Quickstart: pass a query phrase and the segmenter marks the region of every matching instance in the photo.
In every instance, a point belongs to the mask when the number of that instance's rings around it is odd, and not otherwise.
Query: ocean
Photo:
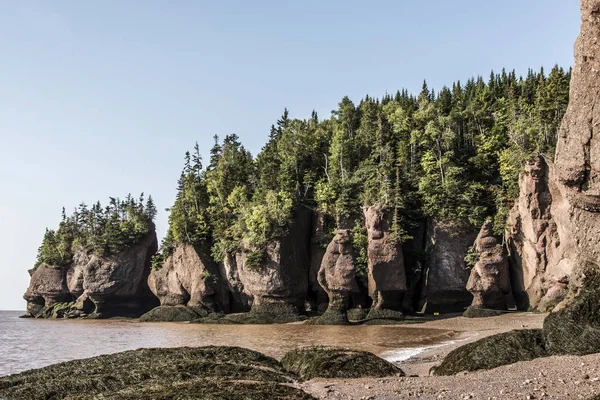
[[[399,362],[418,354],[424,349],[450,340],[455,336],[453,331],[421,328],[417,325],[405,326],[314,326],[298,324],[274,325],[212,325],[181,323],[140,323],[134,320],[59,320],[19,319],[24,312],[14,311],[0,311],[0,377],[65,361],[141,348],[220,345],[239,346],[255,350],[276,358],[281,358],[288,351],[294,348],[315,345],[339,346],[372,352],[393,362]]]

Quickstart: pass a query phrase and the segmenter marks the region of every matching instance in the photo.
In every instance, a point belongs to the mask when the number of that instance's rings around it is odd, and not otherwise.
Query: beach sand
[[[500,367],[493,370],[465,373],[449,377],[441,377],[429,376],[429,369],[433,366],[439,364],[448,353],[455,348],[487,336],[516,329],[528,329],[541,328],[546,314],[512,313],[500,316],[476,319],[457,317],[430,321],[416,326],[429,328],[450,329],[457,332],[456,338],[447,344],[426,349],[419,354],[397,364],[403,369],[408,377],[351,379],[317,379],[298,385],[304,390],[319,398],[328,399],[400,399],[408,398],[435,399],[587,399],[596,394],[600,394],[600,354],[579,357],[575,356],[554,356]]]

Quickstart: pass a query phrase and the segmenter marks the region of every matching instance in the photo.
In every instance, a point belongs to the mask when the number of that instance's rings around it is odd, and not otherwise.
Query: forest
[[[244,148],[237,135],[215,136],[207,166],[203,165],[198,144],[184,157],[184,166],[178,181],[176,199],[170,210],[169,227],[158,254],[153,258],[153,267],[158,268],[179,244],[189,244],[219,260],[240,248],[242,241],[251,251],[248,260],[249,267],[260,265],[267,242],[287,234],[299,208],[306,208],[324,215],[327,226],[326,232],[315,239],[325,247],[337,228],[351,229],[358,272],[365,273],[367,266],[367,236],[362,209],[377,204],[393,216],[391,240],[405,242],[423,219],[434,218],[477,229],[487,219],[492,219],[497,235],[504,232],[508,212],[518,195],[518,177],[525,163],[537,154],[553,159],[559,125],[568,105],[570,72],[556,66],[547,74],[530,70],[524,79],[513,72],[491,73],[487,82],[481,77],[470,79],[464,85],[459,81],[437,91],[425,83],[416,97],[405,90],[377,99],[367,95],[357,105],[345,96],[328,119],[320,119],[315,111],[308,119],[290,119],[287,108],[271,128],[265,145],[255,158]],[[83,203],[68,217],[64,211],[57,231],[47,229],[35,264],[68,265],[77,250],[91,250],[100,255],[115,254],[138,241],[154,228],[156,208],[151,196],[145,201],[143,193],[138,200],[129,195],[124,199],[110,198],[110,204],[103,208],[99,201],[90,208]]]
[[[568,105],[570,72],[556,65],[549,74],[530,70],[525,77],[517,77],[516,72],[491,73],[487,81],[481,77],[470,79],[464,84],[459,81],[438,91],[424,83],[420,93],[413,95],[404,90],[380,99],[366,96],[357,104],[345,96],[328,119],[320,119],[315,111],[308,119],[290,119],[288,109],[271,127],[267,142],[255,159],[244,147],[236,134],[216,137],[205,167],[198,146],[185,154],[184,167],[178,182],[176,199],[170,211],[168,232],[152,264],[159,269],[166,257],[180,244],[190,244],[203,251],[210,252],[215,260],[222,260],[225,254],[235,252],[243,243],[250,248],[249,265],[259,265],[269,240],[285,235],[294,220],[296,209],[307,208],[326,217],[328,232],[316,239],[325,247],[337,228],[351,229],[359,273],[366,270],[367,239],[362,208],[378,204],[393,215],[391,240],[407,241],[419,223],[428,218],[439,219],[478,229],[486,219],[493,219],[495,233],[503,234],[508,213],[518,195],[518,177],[525,163],[537,154],[553,159],[559,125]],[[112,249],[103,241],[99,248]]]
[[[91,251],[100,256],[105,256],[118,253],[129,246],[137,243],[150,232],[154,230],[153,221],[157,212],[154,202],[150,195],[145,202],[143,192],[138,200],[129,195],[123,200],[111,197],[108,205],[104,208],[99,201],[90,208],[84,203],[80,204],[71,215],[67,215],[65,209],[62,210],[62,219],[57,230],[46,229],[42,243],[38,250],[36,267],[43,263],[55,266],[65,266],[70,264],[75,253],[79,251]]]

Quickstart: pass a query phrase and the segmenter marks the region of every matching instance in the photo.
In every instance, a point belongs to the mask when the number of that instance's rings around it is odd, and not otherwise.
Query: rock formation
[[[420,308],[427,312],[445,312],[462,311],[472,303],[472,296],[466,289],[469,273],[464,260],[468,250],[476,236],[476,232],[453,223],[432,220],[428,222],[425,248],[426,260],[421,283],[422,287],[421,292],[422,299]]]
[[[197,251],[192,245],[181,245],[176,248],[163,264],[162,268],[152,270],[148,279],[148,284],[154,295],[158,297],[162,307],[177,306],[200,307],[215,312],[228,310],[229,298],[225,287],[220,277],[218,267],[211,258],[203,255],[201,251]]]
[[[308,400],[315,398],[300,390],[289,385],[297,382],[297,377],[284,369],[277,360],[257,352],[242,348],[209,346],[205,347],[195,347],[143,349],[66,362],[35,370],[0,378],[0,398],[17,400],[72,399],[90,400],[95,399],[208,399],[287,400],[291,399]]]
[[[240,250],[233,254],[227,256],[221,267],[221,272],[226,279],[232,296],[238,304],[233,309],[263,309],[275,305],[287,304],[296,307],[298,311],[304,310],[308,289],[309,264],[310,260],[309,250],[311,226],[311,212],[302,210],[297,215],[289,232],[285,237],[271,241],[267,245],[258,261],[252,259],[257,249],[253,249],[246,241],[242,242]]]
[[[153,229],[138,243],[115,255],[99,256],[90,251],[83,250],[75,254],[71,265],[60,267],[42,264],[31,273],[31,283],[24,296],[28,303],[28,311],[31,316],[63,316],[54,314],[52,308],[60,304],[61,309],[73,308],[73,312],[78,311],[77,316],[109,317],[114,316],[138,316],[145,311],[155,305],[155,298],[150,291],[146,281],[150,271],[150,262],[157,249],[156,233]],[[74,303],[71,308],[67,303]]]
[[[403,297],[407,288],[403,254],[401,244],[390,237],[391,231],[391,215],[380,206],[375,205],[365,209],[364,213],[368,236],[368,264],[369,274],[368,289],[374,305],[368,318],[376,318],[381,310],[392,310],[401,312]],[[399,312],[397,316],[402,316]]]
[[[561,256],[562,250],[556,224],[552,216],[551,207],[553,200],[550,183],[548,179],[548,165],[542,157],[537,157],[534,161],[528,164],[520,177],[520,193],[519,198],[509,216],[509,229],[506,240],[510,256],[512,289],[519,309],[524,310],[531,308],[545,311],[556,305],[566,295],[568,280],[572,267],[568,259],[563,260]]]
[[[348,324],[347,311],[349,306],[350,294],[354,291],[358,290],[355,278],[354,256],[351,238],[349,229],[340,229],[327,248],[318,275],[318,281],[328,295],[329,301],[327,311],[314,322],[318,324]]]
[[[479,259],[472,269],[471,274],[467,283],[467,290],[472,293],[474,297],[471,306],[473,307],[504,310],[508,308],[505,297],[510,293],[511,285],[510,287],[509,265],[505,250],[500,241],[493,235],[493,226],[491,221],[486,221],[482,227],[475,241],[475,250],[479,255]]]
[[[600,143],[597,133],[600,121],[596,104],[600,98],[600,48],[598,41],[600,30],[600,2],[596,0],[581,0],[582,22],[580,34],[575,45],[575,64],[572,70],[569,105],[559,131],[555,162],[539,159],[531,165],[521,179],[521,189],[519,201],[510,218],[512,226],[509,236],[512,269],[517,283],[523,283],[515,291],[521,307],[527,306],[542,311],[551,310],[557,306],[561,308],[568,304],[558,304],[566,298],[571,277],[580,265],[600,265],[600,250],[598,246],[600,235]]]
[[[313,213],[311,242],[310,245],[310,265],[308,281],[309,286],[309,290],[307,302],[310,311],[314,311],[322,313],[326,310],[328,301],[327,295],[321,286],[318,281],[318,275],[325,252],[325,247],[323,243],[326,236],[326,218],[324,214],[318,211]]]
[[[582,355],[600,352],[600,248],[600,145],[597,134],[600,120],[596,106],[600,93],[600,0],[581,0],[582,26],[575,47],[575,64],[572,75],[569,107],[561,125],[555,163],[539,158],[528,169],[521,179],[520,197],[511,217],[512,229],[508,235],[512,252],[513,269],[521,269],[523,285],[521,289],[531,307],[541,310],[554,310],[546,317],[542,330],[516,331],[490,337],[459,348],[450,353],[439,368],[434,371],[436,375],[454,374],[461,371],[496,367],[500,365],[547,355]]]

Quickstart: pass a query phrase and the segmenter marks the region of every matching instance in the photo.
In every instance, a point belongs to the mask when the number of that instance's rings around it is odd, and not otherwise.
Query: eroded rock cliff
[[[403,253],[401,243],[391,237],[392,232],[391,228],[392,217],[389,212],[380,206],[375,205],[364,210],[364,214],[368,237],[368,289],[374,305],[368,317],[373,318],[378,316],[381,310],[391,310],[401,312],[403,307],[403,298],[407,288]]]
[[[469,248],[473,243],[477,233],[471,229],[452,223],[432,220],[428,222],[425,249],[426,259],[421,282],[421,308],[428,312],[442,312],[463,311],[472,301],[472,295],[465,289],[470,274],[466,266],[465,257]]]
[[[151,257],[156,253],[157,247],[156,234],[153,229],[138,243],[117,254],[103,257],[85,249],[76,253],[71,264],[67,266],[52,266],[43,264],[31,272],[31,282],[24,296],[28,304],[28,311],[31,316],[40,317],[82,317],[138,316],[158,303],[148,287],[147,278],[150,272]]]
[[[493,226],[491,221],[487,221],[482,227],[475,241],[475,250],[479,255],[479,259],[472,269],[467,285],[467,290],[473,294],[473,301],[471,305],[473,307],[505,310],[508,308],[506,298],[511,290],[508,259],[504,248],[502,244],[493,234]]]
[[[328,295],[329,300],[328,307],[325,313],[313,322],[317,324],[348,324],[347,312],[351,293],[358,290],[355,276],[356,272],[354,262],[354,253],[352,245],[350,230],[344,229],[340,229],[327,248],[318,274],[318,282]]]
[[[512,227],[508,237],[511,253],[511,269],[517,286],[515,291],[521,308],[529,307],[543,311],[566,307],[567,303],[560,304],[567,296],[569,283],[580,286],[578,282],[571,282],[571,278],[582,265],[599,265],[600,255],[600,142],[598,134],[600,119],[600,110],[597,106],[600,94],[600,0],[581,0],[582,21],[580,34],[575,45],[575,61],[571,78],[569,106],[560,127],[555,162],[539,158],[527,170],[520,180],[521,188],[519,200],[510,218]]]

